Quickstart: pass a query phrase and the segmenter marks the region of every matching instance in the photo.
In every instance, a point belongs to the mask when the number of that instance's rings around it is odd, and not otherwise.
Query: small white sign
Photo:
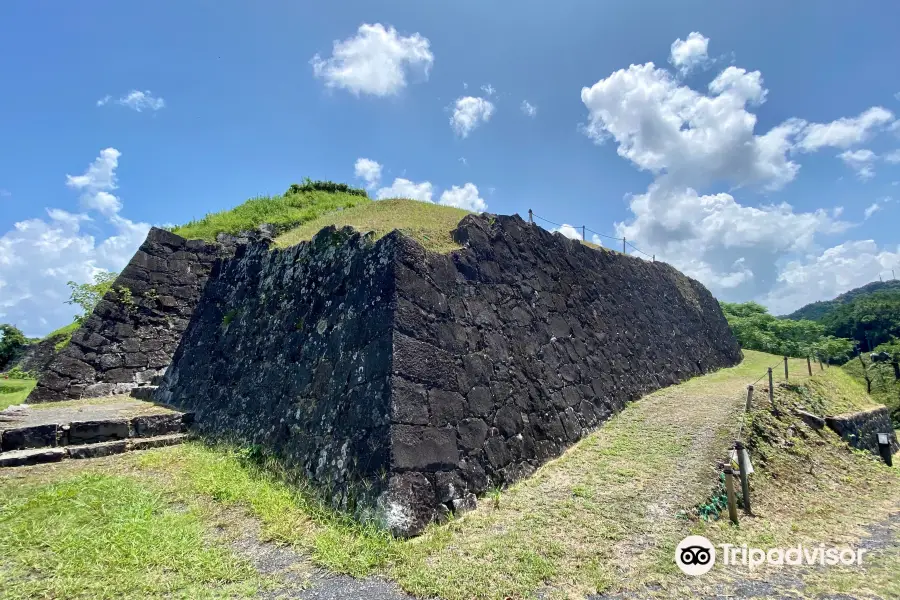
[[[732,468],[736,470],[740,469],[738,458],[737,451],[736,449],[732,449],[730,455],[730,460]],[[754,469],[750,460],[749,455],[745,447],[743,451],[745,462],[747,466],[747,474],[749,475],[754,473]]]
[[[890,443],[889,433],[879,433],[877,434],[878,438],[878,443],[882,445],[889,445]]]

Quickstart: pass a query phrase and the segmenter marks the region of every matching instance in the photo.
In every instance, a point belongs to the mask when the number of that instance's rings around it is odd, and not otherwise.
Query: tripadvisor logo
[[[805,547],[801,545],[789,549],[775,548],[766,550],[728,544],[721,544],[721,564],[725,566],[745,566],[750,572],[763,565],[783,566],[815,565],[827,566],[842,565],[861,565],[865,549],[841,548],[834,547],[826,548],[824,544],[820,544],[816,547]],[[703,575],[713,568],[717,555],[715,546],[704,536],[687,536],[676,548],[674,558],[677,565],[685,574],[693,576]]]
[[[703,575],[713,568],[715,563],[716,555],[715,547],[706,537],[696,535],[687,537],[678,544],[675,551],[675,561],[678,567],[686,574],[693,576]]]

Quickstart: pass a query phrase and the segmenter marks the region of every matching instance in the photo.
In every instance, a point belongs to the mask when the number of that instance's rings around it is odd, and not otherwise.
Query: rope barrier
[[[570,225],[569,226],[576,230],[581,229],[584,235],[585,232],[589,232],[600,237],[622,242],[627,246],[631,248],[636,252],[654,261],[656,257],[641,250],[629,242],[624,238],[620,238],[601,233],[589,228],[585,225],[580,226]],[[533,219],[539,219],[544,222],[557,227],[561,227],[564,225],[550,220],[535,214],[533,211],[529,210],[529,216]]]

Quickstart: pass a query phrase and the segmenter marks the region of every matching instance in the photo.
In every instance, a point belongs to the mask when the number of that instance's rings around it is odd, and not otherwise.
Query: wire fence
[[[581,231],[582,237],[582,241],[586,241],[586,233],[589,232],[601,238],[622,242],[622,252],[629,255],[628,248],[630,248],[636,253],[646,257],[655,262],[656,257],[655,254],[649,254],[641,250],[629,242],[623,237],[621,238],[601,233],[590,228],[585,225],[578,226],[567,224],[561,224],[550,220],[535,214],[530,208],[529,211],[529,222],[535,224],[534,218],[559,228],[566,227],[571,227],[576,231]]]

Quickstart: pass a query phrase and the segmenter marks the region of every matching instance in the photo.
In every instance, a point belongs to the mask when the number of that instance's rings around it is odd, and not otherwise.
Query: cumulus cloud
[[[885,154],[883,157],[884,161],[893,164],[900,164],[900,149],[898,149]]]
[[[843,209],[799,211],[785,202],[751,205],[732,194],[743,188],[778,190],[797,177],[801,168],[794,156],[826,147],[850,149],[894,122],[892,112],[876,106],[855,117],[843,118],[827,124],[809,123],[799,118],[788,119],[767,130],[757,131],[757,117],[751,110],[768,99],[761,72],[730,66],[721,71],[703,92],[683,84],[672,72],[650,63],[622,68],[580,91],[588,116],[583,132],[597,143],[615,143],[618,155],[655,176],[647,191],[628,196],[631,217],[615,225],[616,233],[701,281],[725,299],[761,299],[779,312],[847,290],[839,285],[801,287],[798,271],[811,278],[836,252],[820,254],[819,236],[844,233],[853,225],[840,219]],[[708,40],[698,36],[673,44],[671,62],[679,72],[704,64]],[[854,148],[840,157],[860,172],[877,157]],[[852,255],[857,264],[892,254],[870,250]],[[842,257],[849,248],[860,249],[847,241]]]
[[[454,109],[450,121],[452,127],[455,133],[465,139],[470,133],[473,130],[481,124],[489,121],[494,112],[495,108],[494,104],[484,98],[468,96],[458,98],[455,103]]]
[[[537,107],[531,104],[527,100],[523,100],[520,108],[523,113],[527,116],[533,118],[537,115]]]
[[[871,179],[874,175],[873,162],[878,158],[876,154],[870,150],[866,149],[861,149],[857,150],[847,150],[837,156],[849,167],[854,170],[859,178],[864,181]]]
[[[555,233],[559,233],[566,237],[570,239],[578,240],[582,240],[582,234],[580,230],[571,225],[567,224],[563,224],[556,228],[551,229],[550,231]]]
[[[882,129],[894,121],[894,116],[892,112],[880,106],[875,106],[865,111],[856,117],[838,119],[829,123],[822,124],[816,123],[806,124],[799,136],[796,145],[798,150],[806,152],[813,152],[825,147],[845,148],[862,143],[871,138],[874,133]]]
[[[466,183],[462,187],[456,186],[452,186],[450,190],[444,191],[441,195],[439,203],[443,205],[456,207],[475,212],[482,212],[487,209],[487,205],[483,198],[479,197],[479,192],[476,186],[471,183]]]
[[[96,210],[106,215],[117,213],[121,209],[122,205],[118,198],[109,192],[117,187],[115,171],[118,165],[119,151],[114,148],[105,148],[81,176],[66,175],[66,185],[81,192],[81,204],[83,208],[90,210]]]
[[[165,107],[165,102],[163,98],[154,96],[151,91],[132,90],[116,100],[116,104],[130,108],[138,112],[142,112],[145,110],[156,111]],[[111,95],[107,95],[96,102],[97,106],[104,106],[110,103],[112,99]]]
[[[648,63],[619,70],[581,91],[581,98],[588,111],[588,121],[583,132],[600,144],[612,138],[618,145],[618,154],[642,169],[655,173],[678,173],[680,178],[695,185],[726,179],[738,185],[758,183],[774,190],[793,180],[800,167],[787,156],[792,144],[791,138],[803,125],[790,120],[761,135],[755,135],[756,116],[748,111],[747,105],[763,102],[767,92],[762,86],[762,74],[729,66],[709,84],[709,96],[681,84],[667,71]]]
[[[864,217],[867,221],[874,213],[881,209],[881,205],[876,201],[867,207],[864,212]]]
[[[705,65],[709,62],[708,51],[709,38],[707,38],[698,32],[692,32],[688,35],[686,40],[677,39],[671,44],[669,61],[679,72],[685,75],[694,69]]]
[[[489,97],[496,93],[496,89],[489,83],[481,86],[481,90],[485,93],[485,95]]]
[[[324,60],[317,53],[310,61],[315,76],[323,79],[327,87],[344,89],[356,95],[367,94],[381,97],[395,95],[405,87],[410,74],[419,74],[426,79],[434,60],[429,40],[417,33],[407,37],[402,36],[393,28],[377,24],[361,24],[356,35],[341,41],[334,41],[332,56]]]
[[[761,300],[776,314],[786,314],[814,299],[830,299],[841,293],[878,279],[879,275],[888,273],[900,263],[900,246],[890,249],[880,249],[874,240],[848,241],[825,250],[818,254],[811,254],[800,259],[788,262],[778,275],[775,286]]]
[[[145,223],[136,223],[117,214],[122,205],[118,198],[113,201],[106,197],[116,186],[115,172],[120,154],[115,148],[106,148],[81,175],[67,176],[66,186],[82,193],[81,202],[85,213],[74,213],[57,208],[46,208],[46,217],[27,219],[16,223],[0,237],[0,320],[15,324],[32,336],[42,335],[73,320],[74,308],[64,303],[69,295],[66,281],[87,282],[100,270],[122,270],[144,239],[150,226]]]
[[[380,188],[376,193],[376,199],[397,198],[402,198],[418,200],[432,203],[433,187],[429,181],[418,183],[402,178],[396,178],[391,186]]]
[[[366,183],[366,187],[369,188],[376,186],[380,180],[382,171],[382,165],[375,161],[367,158],[358,158],[354,166],[354,171],[355,177],[363,179]]]

